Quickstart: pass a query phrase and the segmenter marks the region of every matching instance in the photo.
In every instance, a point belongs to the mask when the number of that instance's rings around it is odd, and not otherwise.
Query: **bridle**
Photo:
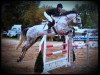
[[[75,13],[76,15],[76,17],[72,18],[75,19],[76,19],[76,22],[75,24],[76,26],[83,23],[78,23],[78,19],[79,13]],[[71,22],[72,19],[71,19],[66,15],[67,19],[70,19]],[[79,27],[80,26],[78,26],[78,27]]]
[[[78,18],[77,18],[79,14],[79,13],[76,13],[76,23],[75,24],[76,24],[76,26],[83,23],[78,23],[77,21],[78,21]],[[78,27],[79,27],[79,26]]]

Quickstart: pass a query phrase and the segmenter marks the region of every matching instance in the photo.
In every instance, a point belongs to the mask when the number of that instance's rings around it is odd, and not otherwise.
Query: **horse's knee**
[[[27,51],[28,47],[26,46],[25,45],[22,49],[22,52]]]
[[[34,41],[28,37],[27,38],[27,42],[26,40],[22,49],[22,52],[25,51],[29,50],[27,49],[31,47]]]
[[[31,45],[31,43],[27,43],[27,44],[23,46],[22,51],[27,51],[28,49]]]

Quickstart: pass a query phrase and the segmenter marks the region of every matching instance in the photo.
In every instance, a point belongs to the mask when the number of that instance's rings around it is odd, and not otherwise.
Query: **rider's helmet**
[[[59,7],[63,8],[63,6],[60,2],[57,6],[57,9]]]

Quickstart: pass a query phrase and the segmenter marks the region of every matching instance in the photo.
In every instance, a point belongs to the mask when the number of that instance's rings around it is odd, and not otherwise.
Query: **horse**
[[[51,29],[51,33],[48,33],[47,28],[48,30],[48,24],[47,26],[48,22],[47,24],[48,21],[43,24],[36,25],[28,28],[26,28],[21,32],[19,44],[17,45],[16,50],[18,50],[18,49],[23,42],[24,42],[24,46],[22,48],[21,54],[20,55],[18,59],[17,58],[17,62],[21,62],[23,58],[24,58],[27,51],[30,47],[38,41],[38,39],[39,39],[44,35],[51,36],[55,36],[56,34],[61,35],[67,35],[67,33],[71,30],[72,30],[70,26],[70,24],[76,24],[81,27],[82,26],[80,14],[76,12],[70,12],[68,13],[69,12],[65,13],[61,16],[53,17],[54,21],[55,19],[55,24],[54,25]]]

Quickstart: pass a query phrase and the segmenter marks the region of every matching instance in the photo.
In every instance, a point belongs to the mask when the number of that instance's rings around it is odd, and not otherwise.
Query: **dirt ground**
[[[1,71],[2,73],[13,74],[34,74],[34,66],[37,56],[39,52],[39,47],[38,49],[39,43],[39,42],[36,43],[28,50],[26,55],[22,62],[19,62],[18,64],[17,59],[19,56],[21,51],[22,45],[21,46],[19,49],[19,50],[16,51],[15,48],[18,43],[18,40],[12,40],[2,39],[1,42],[1,65],[2,69]],[[49,71],[50,74],[79,74],[96,73],[98,72],[98,48],[90,49],[90,62],[88,66],[86,63],[86,48],[82,48],[84,49],[77,49],[76,53],[75,51],[76,59],[74,63],[74,66],[72,67],[65,67],[65,66]],[[63,48],[61,47],[58,47],[54,48],[49,48],[47,51],[47,53],[53,51],[55,51],[57,49],[59,50]],[[63,55],[53,55],[55,56],[47,57],[47,61],[51,61],[50,60],[55,58],[56,57],[58,58],[62,56]],[[48,44],[53,43],[51,42],[46,43]],[[59,42],[52,42],[54,43],[58,43]]]

